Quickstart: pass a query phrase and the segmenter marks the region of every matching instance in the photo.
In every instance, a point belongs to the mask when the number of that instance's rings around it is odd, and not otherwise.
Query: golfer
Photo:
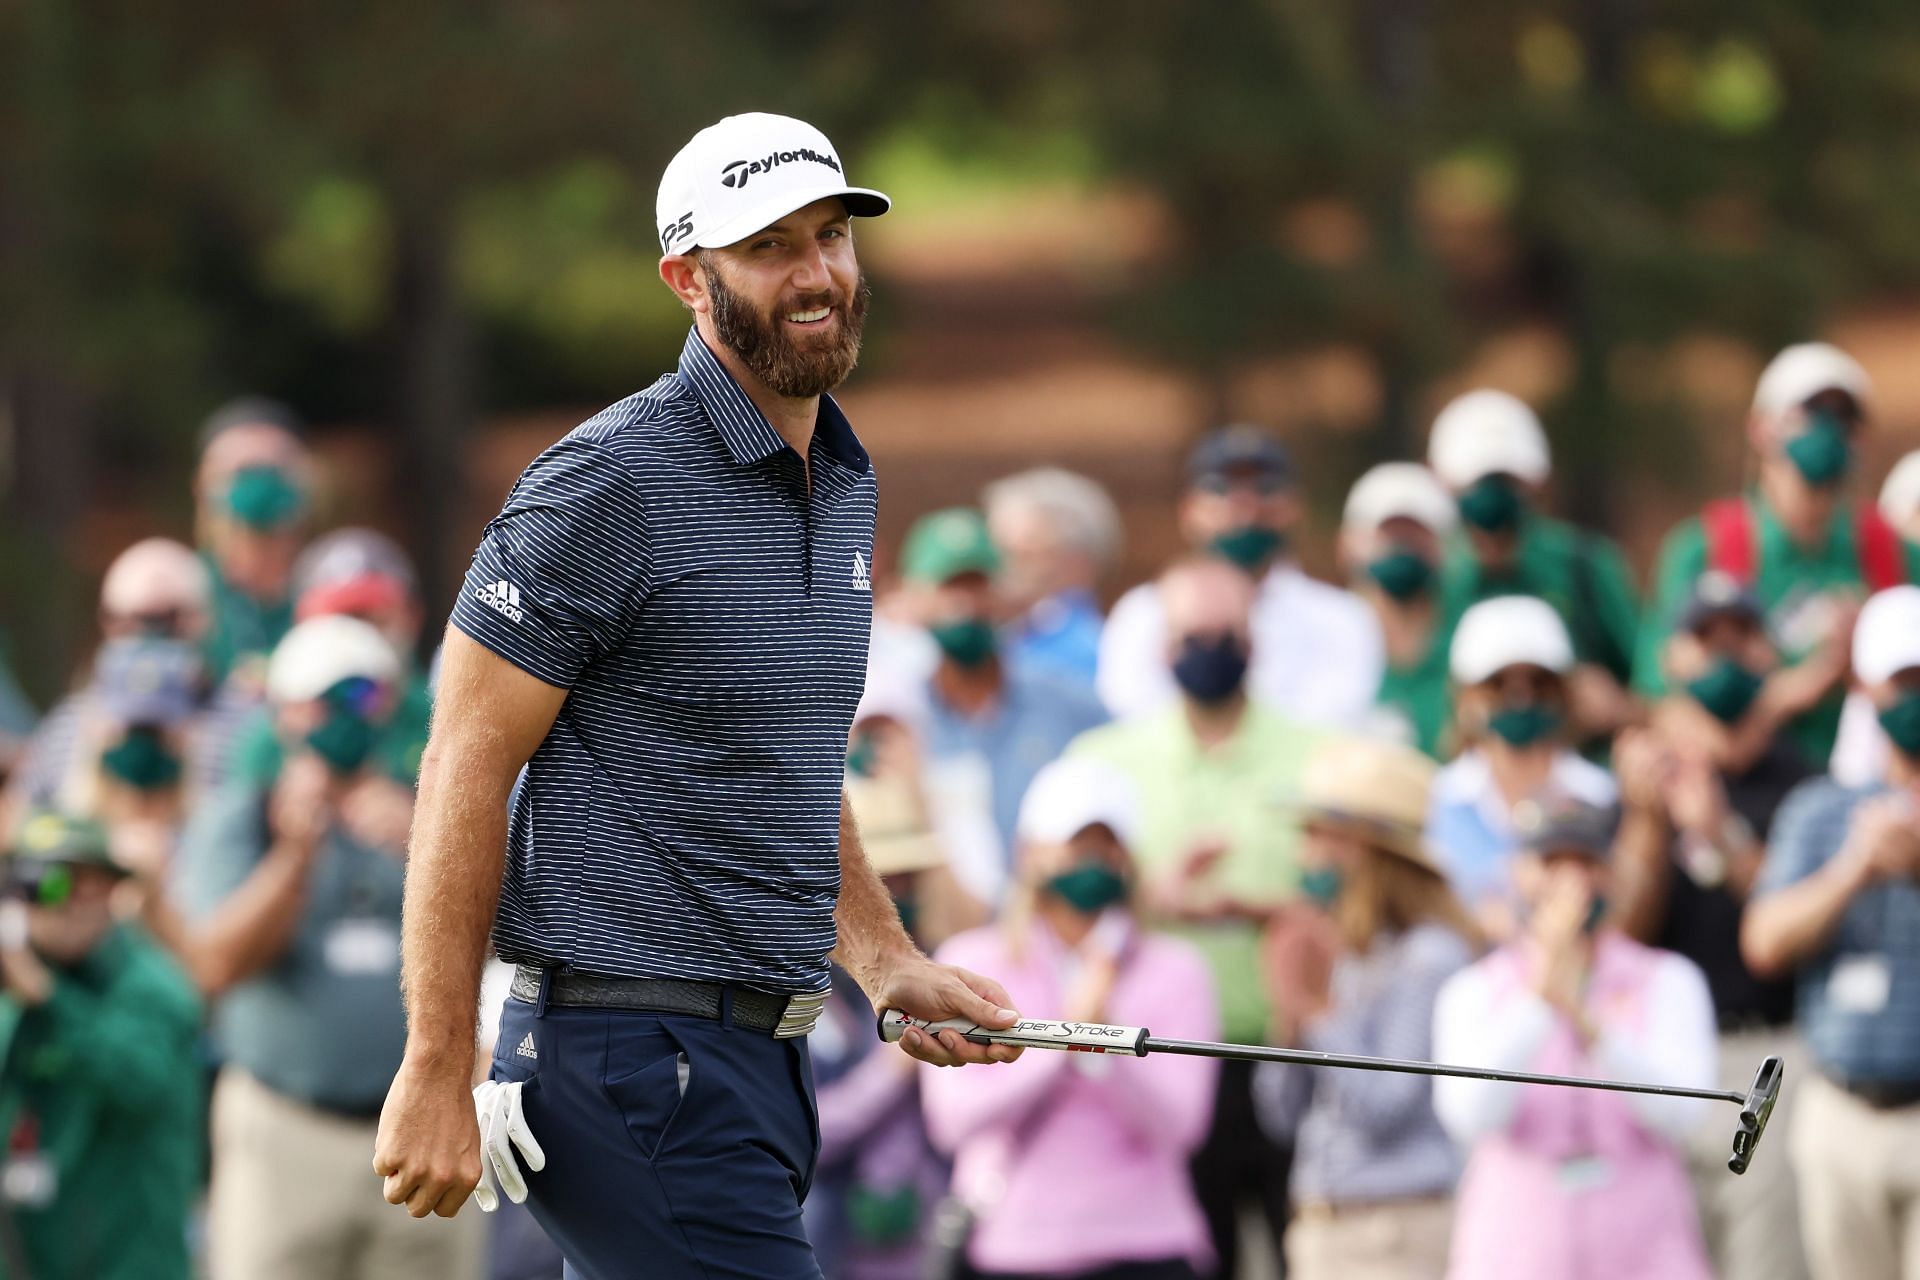
[[[876,487],[868,457],[829,393],[855,367],[868,295],[854,252],[851,219],[885,213],[887,196],[848,185],[835,149],[819,131],[796,119],[751,113],[699,131],[668,166],[659,188],[660,277],[694,317],[677,369],[573,431],[530,464],[485,532],[452,615],[406,874],[402,972],[409,1040],[382,1114],[373,1165],[392,1204],[451,1217],[482,1180],[483,1154],[510,1196],[524,1195],[578,1277],[818,1276],[800,1216],[819,1145],[805,1037],[827,996],[829,958],[846,967],[876,1006],[1009,1027],[1017,1019],[998,983],[927,959],[913,946],[861,848],[841,792],[846,738],[862,688],[869,632]],[[469,1096],[479,980],[491,926],[494,949],[517,967],[488,1080]],[[1011,1060],[1015,1051],[914,1032],[906,1051],[937,1065]]]

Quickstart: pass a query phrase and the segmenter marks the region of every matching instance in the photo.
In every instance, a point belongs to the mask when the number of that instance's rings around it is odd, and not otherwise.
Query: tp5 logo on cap
[[[751,112],[726,118],[696,134],[666,167],[657,195],[656,216],[663,253],[685,253],[697,247],[720,247],[740,241],[814,201],[838,196],[851,216],[876,217],[889,209],[890,199],[878,191],[846,185],[841,161],[827,138],[815,127],[791,117]]]

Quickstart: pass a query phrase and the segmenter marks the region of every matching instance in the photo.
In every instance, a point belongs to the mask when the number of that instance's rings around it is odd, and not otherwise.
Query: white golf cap
[[[1437,534],[1450,532],[1457,524],[1457,506],[1435,475],[1426,466],[1412,462],[1385,462],[1370,468],[1355,484],[1348,495],[1343,514],[1344,527],[1370,532],[1392,518],[1410,518]]]
[[[656,209],[658,230],[664,254],[686,253],[697,247],[719,247],[732,244],[819,199],[842,197],[850,215],[876,217],[890,209],[890,198],[880,192],[846,185],[841,160],[824,134],[811,125],[791,117],[762,113],[748,113],[725,118],[695,134],[667,166],[658,189]]]
[[[1023,797],[1015,829],[1022,840],[1053,845],[1067,842],[1092,825],[1106,825],[1124,846],[1134,847],[1140,823],[1137,795],[1130,779],[1116,767],[1094,759],[1068,758],[1052,761],[1036,774]]]
[[[271,700],[282,704],[299,703],[320,697],[342,680],[358,677],[384,684],[396,683],[400,675],[399,658],[380,631],[365,621],[346,615],[324,615],[295,625],[274,649],[268,668],[267,689]]]
[[[1450,675],[1461,685],[1477,684],[1515,665],[1531,665],[1564,675],[1575,665],[1571,642],[1563,622],[1551,606],[1537,597],[1516,595],[1487,599],[1470,607],[1461,618],[1452,640],[1449,656]]]
[[[1827,343],[1803,343],[1784,348],[1766,367],[1757,384],[1753,404],[1754,411],[1769,417],[1776,417],[1827,390],[1839,390],[1847,393],[1864,406],[1871,392],[1871,383],[1863,367],[1844,351]]]
[[[1430,435],[1429,464],[1442,481],[1457,492],[1490,474],[1507,473],[1534,485],[1544,482],[1551,472],[1551,457],[1547,439],[1537,416],[1525,402],[1503,391],[1486,389],[1465,393],[1448,404],[1436,418]]]
[[[1877,506],[1882,515],[1898,529],[1904,529],[1920,510],[1920,450],[1915,450],[1902,457],[1889,472],[1879,493]]]
[[[1880,684],[1902,671],[1920,666],[1920,586],[1900,585],[1871,596],[1862,608],[1855,627],[1853,641],[1853,665],[1855,676],[1865,685]]]

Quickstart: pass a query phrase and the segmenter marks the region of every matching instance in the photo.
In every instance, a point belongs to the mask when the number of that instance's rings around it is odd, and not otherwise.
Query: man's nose
[[[798,252],[791,280],[794,289],[801,292],[822,292],[831,288],[831,276],[826,264],[823,251],[817,243],[810,243]]]

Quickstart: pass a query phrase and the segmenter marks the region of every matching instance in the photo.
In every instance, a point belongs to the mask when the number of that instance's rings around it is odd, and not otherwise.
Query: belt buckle
[[[816,993],[794,995],[790,997],[776,1026],[772,1032],[773,1038],[795,1038],[807,1036],[814,1028],[831,992],[824,990]]]

